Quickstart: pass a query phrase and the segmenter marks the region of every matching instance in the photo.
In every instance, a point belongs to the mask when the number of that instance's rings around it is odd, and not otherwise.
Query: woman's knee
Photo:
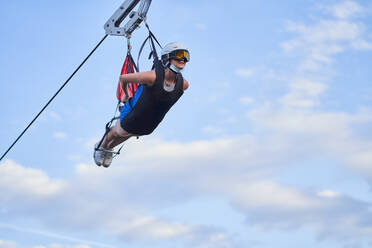
[[[113,132],[116,137],[128,137],[133,136],[133,135],[124,130],[121,126],[120,122],[118,121],[114,127],[112,129]]]

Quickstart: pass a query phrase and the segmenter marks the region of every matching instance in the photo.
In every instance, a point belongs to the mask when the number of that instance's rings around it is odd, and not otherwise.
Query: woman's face
[[[184,69],[184,68],[186,64],[187,63],[183,60],[170,59],[170,63],[177,67],[177,68],[181,70]]]

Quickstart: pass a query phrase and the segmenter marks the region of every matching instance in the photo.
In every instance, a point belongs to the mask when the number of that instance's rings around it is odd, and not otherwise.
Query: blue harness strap
[[[144,85],[140,84],[137,89],[133,97],[128,100],[122,108],[121,111],[120,117],[120,121],[122,121],[126,115],[130,113],[133,109],[141,95],[142,95]]]

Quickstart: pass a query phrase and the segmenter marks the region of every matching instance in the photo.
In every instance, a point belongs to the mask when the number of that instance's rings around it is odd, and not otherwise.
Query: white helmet
[[[169,59],[173,58],[177,59],[175,51],[183,51],[185,52],[183,55],[182,59],[186,59],[186,63],[187,62],[191,59],[190,58],[189,52],[186,46],[180,43],[176,42],[172,42],[164,46],[164,47],[161,52],[161,58],[164,65],[168,65],[169,61]]]

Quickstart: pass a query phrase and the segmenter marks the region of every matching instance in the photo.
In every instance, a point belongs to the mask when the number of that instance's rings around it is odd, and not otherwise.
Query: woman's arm
[[[133,73],[125,74],[120,76],[120,82],[123,89],[125,89],[126,85],[129,83],[137,83],[142,84],[151,85],[155,82],[156,76],[155,71],[148,71],[146,72]]]
[[[185,79],[184,78],[183,89],[184,91],[188,89],[189,85],[188,81]]]

